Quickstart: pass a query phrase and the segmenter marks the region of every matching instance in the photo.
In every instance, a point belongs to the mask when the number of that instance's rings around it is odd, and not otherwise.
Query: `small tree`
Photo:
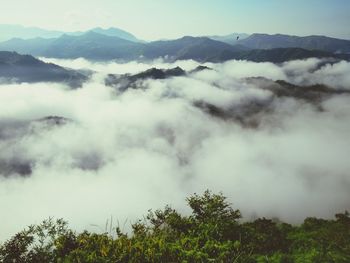
[[[15,235],[9,240],[0,246],[0,262],[8,263],[19,262],[17,263],[28,262],[54,262],[55,255],[53,252],[55,248],[55,242],[59,237],[67,235],[71,231],[67,229],[67,224],[62,218],[55,221],[51,218],[44,221],[39,225],[31,226]]]
[[[239,210],[234,210],[231,206],[231,204],[227,202],[226,197],[222,193],[216,194],[211,193],[209,190],[206,190],[202,196],[195,194],[186,199],[193,212],[193,218],[198,221],[203,222],[211,222],[215,221],[218,222],[232,222],[236,223],[239,218],[241,218],[241,214]]]

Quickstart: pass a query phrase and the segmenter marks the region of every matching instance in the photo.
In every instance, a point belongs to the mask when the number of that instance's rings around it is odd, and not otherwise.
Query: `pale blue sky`
[[[275,33],[283,33],[301,35],[319,34],[350,39],[350,0],[47,0],[1,0],[0,24],[17,24],[69,31],[84,30],[97,26],[106,27],[118,27],[131,32],[140,38],[147,40],[166,38],[174,38],[186,35],[199,35],[228,34],[234,32],[252,33],[256,32]]]

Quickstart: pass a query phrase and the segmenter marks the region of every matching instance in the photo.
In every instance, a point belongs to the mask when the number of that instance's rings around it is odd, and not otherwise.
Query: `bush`
[[[168,205],[162,210],[150,211],[144,221],[138,221],[132,225],[132,231],[129,235],[116,228],[116,237],[110,233],[99,234],[87,232],[77,233],[69,229],[66,222],[61,219],[57,220],[49,219],[38,225],[29,227],[14,236],[0,246],[0,262],[8,263],[51,262],[80,262],[84,263],[113,262],[240,262],[246,263],[251,262],[350,262],[350,222],[349,213],[337,214],[335,220],[328,220],[312,218],[307,218],[301,226],[294,226],[281,222],[277,222],[264,218],[260,218],[252,222],[240,223],[241,214],[239,210],[234,210],[222,194],[215,194],[207,191],[202,195],[193,194],[186,201],[193,212],[188,216],[183,216]]]

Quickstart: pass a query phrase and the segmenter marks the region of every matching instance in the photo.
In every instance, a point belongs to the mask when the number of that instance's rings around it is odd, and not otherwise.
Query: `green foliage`
[[[270,263],[309,262],[350,262],[350,220],[349,213],[337,214],[335,220],[328,220],[313,218],[307,218],[302,225],[296,226],[263,218],[250,222],[240,223],[241,214],[239,210],[234,210],[222,194],[215,194],[207,191],[202,195],[194,194],[186,200],[193,213],[185,217],[167,205],[163,210],[150,211],[144,220],[135,222],[132,226],[132,231],[129,235],[116,228],[116,237],[110,233],[98,234],[85,231],[81,233],[76,233],[67,228],[67,223],[61,219],[54,221],[50,219],[37,226],[31,226],[17,234],[0,246],[0,262],[8,263],[55,262],[63,263],[76,262],[86,263],[129,262],[141,263],[146,262],[214,262]]]
[[[18,233],[13,237],[2,245],[0,247],[0,262],[8,263],[17,262],[52,262],[55,260],[55,256],[53,252],[53,249],[56,245],[57,240],[66,236],[73,235],[72,231],[67,229],[67,223],[61,219],[54,221],[51,218],[38,225],[33,225]]]

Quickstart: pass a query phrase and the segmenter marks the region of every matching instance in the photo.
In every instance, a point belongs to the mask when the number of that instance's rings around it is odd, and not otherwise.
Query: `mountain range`
[[[313,57],[329,57],[339,59],[348,59],[350,55],[334,53],[327,51],[296,48],[256,49],[252,49],[242,44],[232,45],[205,37],[195,37],[187,36],[176,40],[156,41],[147,43],[135,42],[117,37],[90,31],[82,35],[73,36],[66,34],[58,38],[53,38],[47,39],[41,38],[37,38],[25,40],[16,38],[0,43],[0,50],[16,52],[23,54],[30,54],[36,56],[68,59],[81,57],[92,60],[118,60],[123,62],[134,60],[153,60],[161,57],[168,61],[191,59],[201,62],[220,62],[232,59],[244,59],[259,62],[265,61],[274,62],[282,62],[294,59],[303,59]],[[242,41],[250,40],[250,36],[247,39]]]
[[[89,31],[90,31],[110,36],[114,36],[131,41],[138,42],[144,42],[137,38],[132,34],[128,32],[118,28],[112,27],[105,29],[98,27],[85,31],[67,32],[55,30],[48,30],[36,27],[26,27],[19,25],[8,25],[0,24],[0,41],[5,41],[9,40],[13,38],[30,39],[35,38],[57,38],[65,34],[76,36],[82,35]]]
[[[249,37],[249,34],[243,33],[231,33],[233,34],[225,35],[215,35],[207,36],[208,38],[219,41],[223,42],[228,44],[235,45],[239,42],[237,41],[240,40],[245,39]]]
[[[101,61],[116,60],[122,62],[136,60],[140,61],[161,58],[170,62],[178,60],[192,59],[201,62],[221,62],[233,59],[248,60],[259,62],[269,62],[278,63],[295,59],[304,59],[312,57],[342,59],[348,60],[350,56],[350,40],[337,39],[323,36],[315,36],[301,37],[278,34],[274,35],[256,34],[251,35],[234,33],[230,35],[222,36],[197,37],[187,36],[178,39],[147,42],[138,39],[132,34],[117,28],[104,29],[100,28],[95,28],[86,32],[71,32],[51,31],[38,28],[28,28],[12,25],[0,25],[0,33],[5,32],[4,37],[17,36],[19,37],[0,42],[0,50],[20,53],[41,57],[72,59],[82,57],[90,60]]]
[[[245,46],[252,49],[262,49],[285,48],[301,48],[311,50],[321,50],[330,52],[343,53],[350,53],[350,40],[346,40],[333,38],[324,36],[308,36],[304,37],[294,36],[279,34],[272,35],[264,34],[252,34],[252,35],[244,39],[237,41],[237,45],[238,44]]]

